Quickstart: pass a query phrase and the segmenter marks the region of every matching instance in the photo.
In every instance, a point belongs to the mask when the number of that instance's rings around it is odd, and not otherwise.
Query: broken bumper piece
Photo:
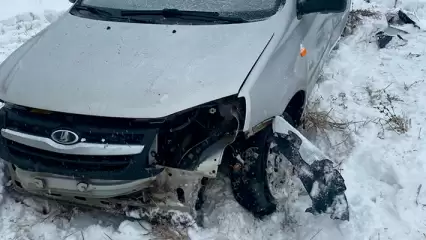
[[[330,214],[332,219],[349,220],[349,209],[347,199],[345,193],[346,187],[343,178],[337,169],[333,168],[333,162],[328,159],[322,152],[286,121],[280,116],[276,116],[273,122],[274,140],[276,144],[273,150],[282,155],[289,160],[295,169],[300,180],[307,191],[312,201],[312,206],[305,210],[315,215],[325,213]]]

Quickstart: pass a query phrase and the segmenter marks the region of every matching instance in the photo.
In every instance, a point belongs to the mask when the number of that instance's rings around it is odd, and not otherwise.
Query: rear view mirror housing
[[[299,0],[297,6],[297,11],[300,16],[312,13],[320,13],[324,14],[331,13],[340,13],[345,11],[347,7],[348,1],[349,0]]]

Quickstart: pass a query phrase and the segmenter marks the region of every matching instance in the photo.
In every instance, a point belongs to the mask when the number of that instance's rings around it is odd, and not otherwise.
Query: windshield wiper
[[[216,12],[189,11],[184,11],[176,9],[165,9],[161,10],[125,10],[121,11],[121,16],[162,16],[166,18],[179,18],[184,19],[188,17],[192,17],[198,20],[209,21],[221,21],[233,23],[243,23],[248,21],[241,18],[235,17],[220,16],[220,13]]]
[[[129,22],[144,23],[148,23],[152,24],[156,22],[152,20],[131,19],[128,17],[123,18],[122,16],[114,16],[113,13],[109,12],[108,11],[93,7],[89,6],[77,5],[73,8],[78,11],[82,10],[87,11],[93,14],[104,18],[110,20],[124,21]]]
[[[112,14],[110,12],[97,8],[89,6],[79,5],[77,5],[73,7],[75,8],[73,9],[78,10],[82,10],[87,11],[91,13],[96,15],[108,17],[112,16]]]

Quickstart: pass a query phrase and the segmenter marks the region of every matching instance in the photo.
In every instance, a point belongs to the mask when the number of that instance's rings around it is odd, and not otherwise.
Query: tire
[[[272,126],[270,125],[254,136],[247,140],[242,151],[241,157],[244,163],[243,165],[239,164],[241,162],[234,158],[234,166],[230,174],[233,193],[236,200],[240,205],[250,212],[256,217],[261,218],[275,212],[277,208],[276,200],[268,187],[267,171],[267,161],[269,150],[273,135]],[[294,126],[294,122],[288,114],[283,114],[283,116],[290,124]]]

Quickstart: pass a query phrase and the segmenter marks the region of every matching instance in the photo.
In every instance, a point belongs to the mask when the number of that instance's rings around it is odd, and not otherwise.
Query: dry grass
[[[344,37],[353,34],[358,25],[360,25],[362,22],[363,17],[367,17],[378,18],[380,15],[380,13],[375,11],[362,9],[357,9],[359,10],[352,10],[349,14],[348,22],[347,22],[345,30],[343,34]]]
[[[343,120],[333,116],[334,109],[329,109],[326,111],[320,109],[321,98],[314,100],[307,105],[302,118],[303,127],[306,131],[311,132],[323,132],[327,130],[338,132],[343,132],[348,131],[351,126],[355,126],[355,130],[357,124],[361,124],[365,121],[349,121]],[[332,99],[334,104],[335,103],[340,107],[347,110],[347,106],[345,104],[346,98],[345,94],[339,94],[339,98]],[[336,100],[340,100],[340,103],[335,102]]]
[[[369,123],[375,123],[381,127],[381,132],[378,134],[379,138],[383,138],[385,131],[387,130],[402,134],[406,133],[411,128],[411,120],[403,113],[398,113],[395,109],[394,104],[398,102],[403,102],[403,100],[397,95],[389,93],[387,89],[390,87],[391,84],[382,89],[374,89],[370,86],[366,86],[365,88],[370,106],[378,110],[382,116],[372,119],[365,119],[358,121],[348,121],[337,119],[331,116],[333,109],[326,111],[319,111],[318,108],[319,101],[309,104],[305,112],[303,120],[304,128],[308,131],[317,135],[322,133],[327,135],[326,131],[340,132],[347,136]],[[348,108],[342,102],[338,105],[344,108]],[[416,83],[406,87],[407,90],[417,83]]]
[[[411,125],[411,120],[406,117],[405,115],[401,116],[396,115],[392,115],[388,120],[386,123],[389,127],[389,129],[401,134],[406,133],[409,129]]]
[[[346,121],[333,117],[333,109],[326,111],[319,110],[319,109],[316,103],[310,103],[306,109],[302,121],[304,130],[308,138],[309,139],[321,145],[325,144],[325,146],[319,147],[326,151],[326,155],[329,155],[336,162],[339,167],[347,157],[354,145],[352,135],[354,128],[350,126],[354,126],[358,123]]]
[[[314,111],[311,109],[305,113],[303,120],[304,126],[304,128],[309,130],[314,129],[315,129],[315,131],[328,129],[340,131],[346,130],[350,123],[337,120],[334,119],[330,116],[331,110],[327,112],[325,111]]]
[[[186,230],[176,229],[172,228],[170,225],[164,224],[161,224],[157,225],[153,225],[153,229],[152,230],[153,234],[157,237],[153,239],[164,240],[185,240],[189,239],[188,234],[187,236]]]

